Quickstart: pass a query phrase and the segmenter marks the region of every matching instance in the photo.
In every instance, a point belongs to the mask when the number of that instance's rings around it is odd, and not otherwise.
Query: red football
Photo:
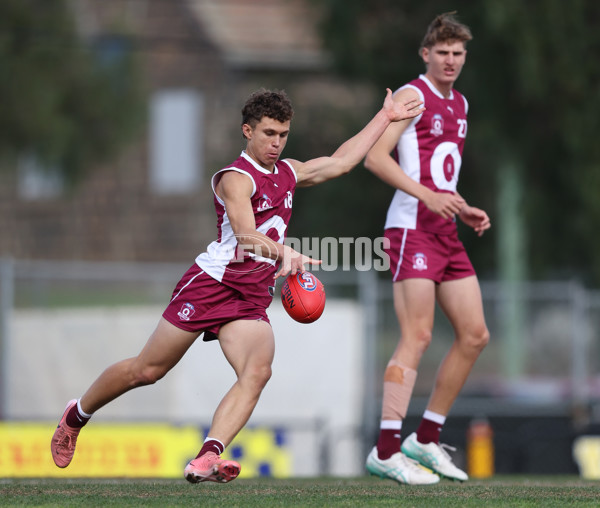
[[[311,323],[315,321],[322,315],[324,308],[326,299],[325,292],[323,285],[312,273],[306,271],[293,275],[289,275],[286,279],[282,287],[281,294],[281,299],[284,307],[288,314],[295,320],[302,323]]]

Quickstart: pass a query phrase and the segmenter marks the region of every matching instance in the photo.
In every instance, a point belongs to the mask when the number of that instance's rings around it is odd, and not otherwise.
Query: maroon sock
[[[437,444],[439,441],[440,434],[442,430],[442,425],[429,419],[423,418],[417,430],[417,441],[423,444],[427,444],[433,442]]]
[[[223,444],[218,441],[214,439],[210,439],[205,441],[201,449],[196,458],[203,456],[206,452],[213,452],[220,456],[224,452],[224,448]]]
[[[394,454],[400,452],[400,441],[401,429],[380,429],[379,439],[376,446],[379,459],[384,460],[388,459]]]
[[[90,417],[86,417],[80,414],[78,410],[78,405],[74,404],[68,412],[65,420],[67,425],[72,428],[81,428],[89,422]]]

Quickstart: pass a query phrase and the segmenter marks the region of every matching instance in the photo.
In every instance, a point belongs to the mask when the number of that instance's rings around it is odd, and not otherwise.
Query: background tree
[[[0,4],[0,158],[4,167],[13,168],[16,158],[24,154],[33,155],[42,167],[50,168],[62,174],[66,182],[75,182],[90,163],[105,159],[124,143],[140,124],[143,104],[136,67],[126,47],[126,41],[97,41],[86,45],[77,35],[71,13],[64,0],[3,0]]]
[[[600,238],[595,233],[600,228],[600,146],[595,140],[595,127],[600,104],[599,69],[593,57],[600,51],[600,4],[591,0],[575,0],[567,6],[558,0],[523,2],[516,0],[485,0],[475,3],[464,0],[449,2],[441,0],[419,3],[402,0],[324,0],[317,3],[323,8],[322,32],[325,43],[334,56],[337,71],[348,79],[371,82],[377,92],[386,86],[397,87],[425,70],[417,51],[427,25],[439,13],[457,10],[459,18],[471,27],[475,39],[468,45],[467,65],[456,86],[470,99],[469,133],[465,150],[460,190],[475,206],[484,206],[497,226],[507,214],[508,198],[517,193],[512,214],[519,220],[514,225],[506,218],[502,238],[495,227],[494,240],[480,241],[470,234],[463,234],[462,238],[482,276],[494,277],[505,246],[515,228],[521,228],[524,239],[522,258],[527,261],[527,275],[534,278],[576,276],[593,285],[600,284]],[[379,201],[387,205],[389,194],[378,186],[377,197],[368,197],[377,206],[361,208],[362,219],[372,221],[378,236],[382,223]],[[354,172],[342,185],[353,187]],[[347,193],[338,186],[335,192],[340,200]],[[516,188],[503,186],[512,179]],[[361,190],[373,183],[361,182]]]

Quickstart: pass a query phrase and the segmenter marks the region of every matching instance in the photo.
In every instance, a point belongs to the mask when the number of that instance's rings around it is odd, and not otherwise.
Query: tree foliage
[[[135,64],[120,43],[117,51],[106,45],[106,41],[83,42],[77,35],[71,13],[64,0],[3,0],[0,4],[0,157],[6,162],[24,154],[34,155],[41,165],[62,172],[67,182],[74,182],[82,175],[84,168],[113,154],[138,126],[142,110],[141,94]]]
[[[600,53],[600,3],[589,0],[574,0],[566,4],[558,0],[506,0],[410,2],[406,0],[326,0],[319,2],[323,9],[322,33],[328,48],[333,54],[338,72],[350,79],[368,80],[380,89],[385,86],[396,88],[425,70],[417,52],[427,25],[439,13],[457,10],[459,18],[471,27],[475,39],[469,43],[467,63],[456,86],[470,101],[469,134],[465,150],[460,190],[474,205],[484,207],[494,220],[502,214],[503,203],[496,201],[503,172],[509,164],[517,168],[524,195],[521,210],[527,236],[529,272],[532,277],[579,276],[594,285],[600,284],[600,238],[596,233],[600,228],[600,144],[595,141],[597,117],[600,106],[600,68],[594,58]],[[470,235],[463,235],[463,240],[474,257],[487,267],[495,264],[494,249]]]

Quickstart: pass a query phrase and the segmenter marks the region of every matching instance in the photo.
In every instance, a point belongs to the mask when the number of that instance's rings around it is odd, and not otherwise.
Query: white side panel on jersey
[[[214,241],[209,244],[206,251],[197,256],[196,260],[196,264],[201,268],[209,275],[221,283],[227,266],[230,261],[234,258],[238,241],[234,234],[226,212],[223,217],[223,222],[221,226],[221,242]]]
[[[418,199],[400,190],[396,190],[387,213],[385,228],[397,227],[402,228],[415,229],[417,221]],[[412,122],[404,132],[400,138],[398,145],[399,164],[405,174],[415,181],[420,182],[420,165],[418,141],[415,125],[416,122]]]

